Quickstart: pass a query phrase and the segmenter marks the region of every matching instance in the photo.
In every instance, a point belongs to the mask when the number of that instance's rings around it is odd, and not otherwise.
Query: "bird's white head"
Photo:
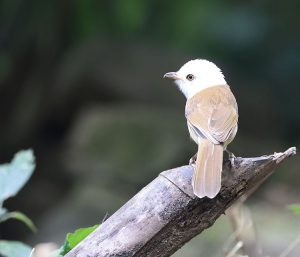
[[[173,79],[179,88],[187,98],[190,98],[200,91],[208,87],[219,85],[225,85],[226,83],[224,76],[219,68],[213,63],[209,61],[202,59],[196,59],[190,61],[186,63],[176,72],[169,72],[164,75],[164,78],[168,78]]]

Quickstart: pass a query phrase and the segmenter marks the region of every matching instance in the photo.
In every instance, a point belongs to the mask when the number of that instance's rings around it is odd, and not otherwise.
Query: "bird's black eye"
[[[194,75],[192,74],[188,74],[186,77],[186,79],[190,81],[194,80]]]

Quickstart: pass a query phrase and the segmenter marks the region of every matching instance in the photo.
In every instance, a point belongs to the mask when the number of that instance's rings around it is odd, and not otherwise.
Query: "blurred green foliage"
[[[137,49],[132,50],[140,56],[140,62],[148,61],[149,68],[153,65],[146,49],[141,50],[139,45],[156,45],[161,49],[172,49],[178,52],[187,52],[187,56],[210,58],[222,66],[240,101],[241,123],[244,133],[260,136],[268,133],[272,136],[284,135],[285,140],[291,142],[295,140],[299,141],[300,117],[297,98],[300,92],[297,85],[300,60],[300,46],[298,30],[297,8],[300,3],[291,0],[282,2],[264,1],[243,2],[231,1],[140,1],[135,0],[123,1],[110,1],[80,0],[68,2],[58,0],[43,2],[35,1],[5,0],[0,2],[0,41],[1,49],[0,53],[1,109],[3,122],[7,122],[0,132],[3,141],[11,147],[18,145],[19,139],[24,144],[31,139],[27,132],[41,130],[40,126],[48,126],[47,119],[51,118],[52,122],[63,123],[58,129],[64,129],[66,125],[63,120],[72,110],[53,117],[46,116],[41,110],[48,110],[47,115],[51,115],[54,107],[48,100],[58,95],[53,84],[58,83],[57,73],[65,75],[70,72],[70,68],[63,65],[67,56],[74,55],[80,46],[88,46],[92,40],[99,40],[99,48],[104,41],[115,42],[107,50],[113,53],[116,48],[127,48],[130,44]],[[73,77],[84,71],[85,75],[78,83],[88,83],[90,74],[83,69],[94,69],[81,63],[81,67],[73,71]],[[73,94],[72,99],[77,103],[83,101],[83,96],[90,98],[93,91],[91,85],[87,85],[84,94],[79,98]],[[184,62],[174,61],[170,58],[170,68],[176,69]],[[257,125],[253,126],[249,118],[254,112],[257,116]],[[113,92],[108,91],[108,95],[101,98],[106,101],[114,100]],[[15,139],[8,139],[5,135],[18,132]],[[22,133],[17,127],[23,123],[27,123]],[[92,66],[106,64],[95,60]],[[272,124],[276,124],[272,130],[268,129]],[[94,49],[95,56],[100,49]],[[31,137],[39,137],[35,133]],[[79,62],[71,65],[78,66]],[[27,111],[22,108],[25,104]],[[97,92],[99,99],[101,92]],[[19,119],[15,120],[17,114]]]
[[[300,215],[300,204],[292,204],[294,205],[289,205],[288,208],[290,210],[295,214],[298,215]]]

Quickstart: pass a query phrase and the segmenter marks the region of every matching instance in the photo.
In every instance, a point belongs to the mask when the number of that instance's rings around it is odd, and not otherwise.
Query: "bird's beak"
[[[166,78],[174,80],[180,79],[180,78],[176,72],[169,72],[165,74],[164,74],[163,78]]]

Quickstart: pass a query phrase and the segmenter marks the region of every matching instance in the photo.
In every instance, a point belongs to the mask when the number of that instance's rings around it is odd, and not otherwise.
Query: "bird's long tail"
[[[207,139],[198,139],[198,150],[196,163],[192,181],[193,190],[195,195],[201,198],[206,196],[210,198],[214,198],[220,190],[221,186],[221,175],[223,159],[223,149],[222,145],[213,144],[212,142]]]

